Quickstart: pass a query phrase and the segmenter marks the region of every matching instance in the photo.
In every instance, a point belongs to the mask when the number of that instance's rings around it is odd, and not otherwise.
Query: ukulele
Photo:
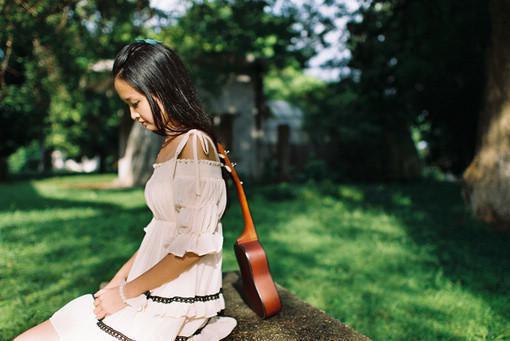
[[[267,257],[263,248],[259,241],[249,208],[242,184],[234,167],[236,163],[232,164],[227,156],[228,151],[225,151],[222,145],[218,143],[219,156],[224,160],[224,166],[230,175],[235,184],[239,200],[241,205],[245,226],[243,232],[237,239],[234,245],[235,254],[240,268],[243,292],[243,297],[248,306],[261,318],[266,319],[278,313],[281,309],[281,303],[280,298],[270,272]]]

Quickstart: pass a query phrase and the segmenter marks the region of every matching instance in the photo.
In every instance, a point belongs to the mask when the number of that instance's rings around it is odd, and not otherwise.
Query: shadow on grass
[[[484,300],[502,319],[510,313],[506,293],[510,288],[510,275],[507,269],[510,259],[509,236],[496,234],[472,219],[462,203],[459,186],[451,183],[377,184],[335,184],[327,182],[305,186],[286,184],[248,188],[247,194],[259,235],[267,254],[274,279],[301,297],[332,312],[336,318],[344,322],[356,321],[355,328],[372,337],[418,337],[428,339],[453,339],[459,337],[459,331],[449,329],[447,321],[451,318],[443,308],[434,307],[434,302],[419,299],[428,289],[438,293],[444,290],[444,282],[436,283],[435,275],[439,273],[449,280]],[[243,225],[239,207],[234,202],[224,220],[224,233],[229,246],[241,232]],[[398,235],[395,229],[372,227],[383,214],[399,222],[406,235]],[[404,243],[409,238],[417,247],[390,248],[393,245]],[[387,256],[373,257],[381,245]],[[359,219],[341,215],[355,213],[361,211]],[[405,254],[420,249],[421,255]],[[371,263],[365,264],[365,255],[370,257]],[[392,257],[390,252],[403,252]]]
[[[510,273],[509,269],[510,259],[510,234],[504,234],[492,231],[486,226],[474,220],[463,204],[459,185],[454,183],[440,182],[429,183],[425,181],[411,184],[385,185],[355,185],[363,194],[363,201],[353,200],[334,191],[329,186],[321,188],[321,192],[334,197],[353,208],[363,208],[367,210],[377,209],[389,212],[402,222],[408,234],[415,243],[432,249],[439,262],[430,266],[440,266],[446,277],[482,298],[501,316],[510,316],[507,294],[510,290]],[[342,231],[346,233],[357,233],[354,231]]]
[[[428,335],[432,338],[452,339],[458,337],[446,329],[438,329],[437,325],[449,319],[442,310],[414,300],[423,293],[424,285],[413,286],[402,282],[415,276],[407,266],[406,258],[414,255],[398,254],[395,261],[375,258],[366,264],[365,255],[372,253],[380,240],[382,244],[401,242],[393,230],[372,228],[369,224],[378,218],[377,212],[384,212],[401,222],[405,232],[415,244],[434,254],[438,260],[421,261],[419,265],[432,274],[440,267],[445,277],[483,298],[500,316],[508,316],[509,273],[505,270],[509,261],[508,236],[496,235],[472,220],[462,205],[457,185],[446,183],[395,185],[342,185],[326,183],[306,186],[285,184],[247,188],[248,199],[261,241],[267,253],[274,279],[314,305],[325,307],[343,322],[357,321],[354,327],[369,336],[402,338],[407,336]],[[143,201],[129,209],[116,203],[141,189],[76,190],[76,195],[67,195],[62,199],[41,196],[30,182],[0,187],[0,214],[11,209],[3,204],[22,212],[50,208],[62,208],[69,213],[44,221],[31,221],[19,226],[7,222],[0,231],[3,243],[14,249],[3,259],[1,277],[10,295],[14,289],[18,298],[5,316],[15,317],[18,310],[40,301],[38,313],[26,317],[24,328],[40,321],[69,299],[96,290],[101,281],[108,280],[136,249],[143,238],[143,227],[149,222],[151,215]],[[231,247],[245,226],[234,191],[230,193],[231,204],[223,219],[224,245],[224,270],[238,268]],[[100,196],[114,193],[116,197],[105,201],[91,200],[81,194],[94,192]],[[430,281],[430,286],[434,286],[433,280],[419,273],[417,279]],[[363,212],[360,219],[341,215]],[[388,305],[405,306],[391,311]],[[390,253],[404,251],[388,249]],[[367,215],[374,220],[364,220]],[[2,296],[8,293],[0,289]]]
[[[20,181],[12,184],[3,184],[0,188],[0,216],[2,220],[0,226],[1,245],[0,250],[0,298],[5,304],[0,307],[1,321],[12,321],[7,325],[1,325],[0,339],[11,339],[22,331],[46,319],[57,309],[70,300],[81,295],[97,291],[101,282],[109,280],[138,247],[144,235],[143,227],[150,221],[151,215],[143,201],[129,208],[123,207],[110,198],[101,200],[86,199],[92,191],[100,198],[109,193],[122,193],[121,198],[130,197],[131,193],[140,192],[140,188],[130,189],[114,189],[89,191],[68,189],[68,193],[59,198],[52,197],[53,193],[41,195],[31,182]],[[79,199],[73,200],[74,192]]]
[[[94,200],[85,200],[81,199],[77,196],[76,200],[64,199],[58,199],[46,196],[41,196],[35,187],[32,181],[17,181],[15,182],[1,184],[0,189],[0,213],[17,210],[21,211],[63,208],[61,209],[82,207],[85,208],[113,209],[120,206]],[[89,188],[89,192],[101,195],[101,193],[124,193],[128,194],[140,191],[140,188]],[[58,185],[61,191],[66,191],[69,197],[73,197],[72,192],[80,193],[87,189],[87,183],[83,184],[63,184]],[[69,176],[67,180],[73,180],[73,177]]]

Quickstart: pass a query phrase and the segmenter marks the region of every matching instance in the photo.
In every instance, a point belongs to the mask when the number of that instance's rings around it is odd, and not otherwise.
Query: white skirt
[[[155,316],[146,312],[138,312],[131,307],[127,306],[113,314],[107,316],[99,322],[94,313],[94,298],[92,294],[86,294],[73,299],[54,313],[49,319],[59,336],[61,341],[119,340],[154,341],[160,340],[171,341],[175,340],[204,341],[220,340],[230,334],[238,323],[234,318],[222,316],[206,317],[183,317]]]

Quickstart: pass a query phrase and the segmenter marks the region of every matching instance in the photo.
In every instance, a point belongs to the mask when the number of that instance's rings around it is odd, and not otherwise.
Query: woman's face
[[[116,77],[114,82],[114,86],[119,96],[124,102],[128,104],[130,111],[131,118],[141,124],[147,129],[151,131],[155,131],[158,129],[155,125],[153,115],[148,101],[146,97],[141,93],[137,91],[132,87],[125,81],[117,77]],[[160,107],[160,110],[163,112],[162,106],[160,104],[157,100],[156,101]]]

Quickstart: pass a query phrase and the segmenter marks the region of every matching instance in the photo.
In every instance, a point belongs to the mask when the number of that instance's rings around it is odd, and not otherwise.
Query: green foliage
[[[4,60],[5,68],[0,69],[0,99],[0,112],[3,121],[8,123],[0,127],[0,132],[5,142],[0,149],[0,158],[4,158],[20,147],[35,139],[43,141],[47,149],[60,148],[73,157],[98,154],[105,157],[116,153],[118,113],[121,104],[113,100],[113,91],[96,90],[100,83],[110,76],[108,71],[100,77],[93,76],[90,66],[102,58],[112,58],[119,48],[142,32],[142,23],[154,15],[146,1],[121,1],[113,2],[87,1],[24,1],[21,5],[8,2],[1,6],[0,25],[0,47],[5,51],[9,51]]]
[[[48,138],[49,144],[65,152],[68,157],[79,157],[84,155],[90,157],[98,154],[103,155],[117,155],[117,133],[119,118],[123,111],[117,98],[112,96],[111,89],[109,94],[102,94],[85,89],[81,92],[70,94],[65,91],[55,96],[57,100],[52,103],[52,110],[49,119],[52,125],[52,130]]]
[[[312,180],[321,181],[322,179],[326,179],[333,178],[330,173],[326,162],[322,159],[309,159],[305,165],[301,173],[298,177],[299,180],[304,181]],[[336,174],[340,173],[338,169],[335,173]]]
[[[307,90],[295,97],[294,101],[305,113],[304,126],[316,151],[315,159],[322,160],[321,166],[310,164],[310,171],[317,170],[326,173],[329,178],[338,179],[342,178],[369,179],[383,174],[386,155],[382,149],[381,142],[383,138],[384,130],[373,118],[373,113],[364,111],[360,107],[365,104],[363,95],[358,92],[355,84],[346,80],[341,82],[323,83]]]
[[[331,25],[311,6],[304,9],[314,21],[304,21],[295,5],[283,5],[277,14],[272,9],[276,1],[241,1],[237,0],[189,1],[187,13],[177,18],[171,13],[163,13],[150,7],[148,1],[106,1],[25,1],[21,6],[8,2],[2,8],[0,27],[6,27],[0,34],[0,47],[7,52],[8,44],[12,44],[12,53],[7,61],[7,68],[0,73],[5,76],[5,86],[0,84],[0,95],[3,99],[0,108],[3,119],[9,119],[10,124],[2,127],[0,131],[6,142],[0,151],[0,157],[4,157],[34,139],[43,140],[47,149],[60,148],[70,157],[97,155],[104,157],[116,153],[118,119],[122,104],[113,98],[113,91],[105,91],[105,79],[110,77],[109,72],[95,73],[89,67],[101,59],[112,59],[122,46],[140,36],[153,36],[176,48],[188,65],[197,84],[210,91],[221,89],[218,85],[229,71],[249,72],[246,62],[259,58],[272,67],[283,67],[291,63],[303,66],[321,44],[321,40],[327,29],[319,33],[314,32],[313,25],[321,21],[330,29]],[[144,25],[154,18],[154,26]],[[294,48],[298,39],[302,47]],[[30,121],[30,129],[25,128]]]
[[[195,81],[199,86],[213,92],[221,88],[221,84],[229,72],[251,72],[247,66],[248,62],[255,60],[263,60],[267,68],[283,68],[289,65],[298,65],[303,68],[306,63],[317,51],[321,44],[321,37],[328,32],[328,28],[319,34],[313,31],[313,22],[302,19],[297,7],[291,5],[283,6],[280,12],[274,13],[275,0],[257,1],[229,0],[201,1],[193,0],[184,15],[176,20],[174,25],[162,28],[158,38],[177,50],[187,63]],[[315,7],[306,10],[317,17],[316,21],[328,25],[327,19],[321,16]],[[300,48],[295,47],[297,40],[300,44]]]
[[[304,184],[285,184],[249,187],[247,193],[256,226],[270,262],[273,278],[297,296],[375,340],[508,339],[510,274],[504,270],[510,258],[509,237],[492,233],[471,218],[464,208],[457,184],[433,181],[403,185],[359,184],[342,184],[329,181]],[[113,174],[57,177],[34,181],[0,185],[0,274],[0,296],[4,298],[0,307],[0,339],[9,339],[49,317],[52,313],[74,297],[96,291],[100,283],[109,279],[138,247],[151,216],[145,204],[142,189],[101,189],[116,178]],[[237,201],[233,200],[222,221],[224,228],[224,271],[237,270],[232,244],[242,229],[242,217]],[[277,199],[270,195],[277,192]]]
[[[357,85],[349,80],[328,83],[303,74],[298,68],[288,67],[282,70],[272,70],[266,79],[265,84],[267,96],[273,99],[284,99],[301,108],[304,113],[304,127],[307,132],[316,151],[302,173],[305,179],[342,178],[370,178],[383,169],[376,167],[385,163],[384,155],[381,151],[380,146],[383,130],[373,119],[373,113],[364,111],[359,108],[365,104],[363,95],[358,92]]]
[[[348,34],[347,45],[352,55],[344,60],[330,60],[328,66],[349,67],[338,82],[299,87],[301,74],[280,73],[281,83],[272,78],[267,81],[270,96],[285,98],[300,106],[305,113],[306,129],[318,154],[313,157],[327,161],[331,174],[338,178],[384,179],[399,178],[399,170],[405,170],[404,164],[419,164],[420,157],[431,165],[456,174],[461,173],[472,158],[476,140],[475,133],[483,86],[483,58],[487,39],[488,17],[486,3],[474,0],[460,3],[449,1],[425,1],[376,0],[363,2],[358,11],[352,13],[347,27]],[[422,141],[427,141],[427,149],[417,150],[413,146]]]
[[[480,110],[484,81],[484,59],[486,44],[488,40],[488,13],[487,2],[474,0],[460,2],[434,0],[407,1],[393,0],[375,0],[365,3],[348,26],[350,35],[348,43],[352,56],[348,64],[354,70],[351,77],[356,83],[355,91],[361,96],[358,110],[371,114],[369,119],[381,129],[393,130],[402,125],[418,127],[429,146],[428,162],[455,173],[462,172],[473,156],[476,139],[476,126]]]
[[[0,146],[0,157],[4,157],[11,154],[20,146],[37,137],[42,124],[42,118],[44,118],[44,113],[38,105],[37,99],[40,97],[30,80],[20,86],[10,85],[5,86],[3,90],[3,97],[0,103],[0,111],[3,124],[0,125],[0,134],[3,140]]]
[[[21,147],[17,149],[15,153],[11,154],[8,159],[9,169],[10,173],[18,173],[23,170],[36,171],[38,165],[40,161],[40,146],[38,141],[34,141],[25,147]]]
[[[310,76],[305,75],[296,62],[281,69],[274,68],[269,71],[264,80],[264,90],[267,97],[271,99],[280,99],[295,103],[302,101],[302,99],[307,93],[315,91],[322,91],[322,87],[325,87],[325,82]],[[301,105],[306,105],[306,103],[301,103]]]

